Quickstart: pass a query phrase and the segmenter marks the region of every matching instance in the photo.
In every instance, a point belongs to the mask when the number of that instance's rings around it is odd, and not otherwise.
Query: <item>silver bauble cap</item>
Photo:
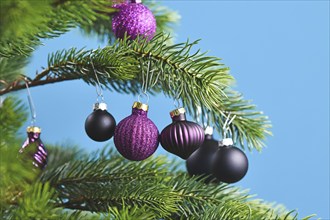
[[[219,142],[219,146],[232,146],[233,144],[233,140],[230,138],[226,138],[220,141]]]
[[[213,127],[209,126],[207,126],[204,131],[205,135],[213,135]]]
[[[93,110],[107,110],[107,104],[103,102],[99,103],[95,103],[93,106]]]

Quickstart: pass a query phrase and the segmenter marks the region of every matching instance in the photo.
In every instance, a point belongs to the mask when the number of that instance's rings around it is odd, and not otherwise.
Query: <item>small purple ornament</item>
[[[37,167],[43,169],[47,164],[47,152],[40,138],[41,130],[39,127],[32,126],[27,128],[27,132],[28,136],[26,140],[19,151],[20,154],[25,153],[33,159],[32,164]]]
[[[130,41],[136,39],[139,35],[143,36],[149,40],[150,40],[154,37],[156,30],[156,20],[154,16],[150,10],[145,6],[141,3],[135,2],[130,3],[117,4],[112,7],[116,8],[120,10],[114,14],[112,20],[112,29],[114,33],[117,38],[123,39],[126,33],[130,37]]]
[[[143,160],[147,158],[153,154],[156,150],[158,146],[159,142],[158,140],[159,132],[155,124],[147,117],[148,105],[138,102],[134,102],[132,109],[132,114],[120,121],[115,130],[114,139],[114,143],[117,149],[122,156],[130,160],[137,161]]]
[[[204,131],[202,127],[196,123],[188,121],[186,121],[185,110],[184,108],[180,108],[175,110],[170,113],[173,122],[162,130],[160,137],[161,144],[165,150],[178,156],[183,159],[187,159],[191,154],[203,144],[204,138]]]

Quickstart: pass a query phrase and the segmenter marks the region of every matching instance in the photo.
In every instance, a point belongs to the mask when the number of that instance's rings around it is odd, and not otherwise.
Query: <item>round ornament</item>
[[[108,140],[114,135],[115,128],[116,126],[116,122],[113,116],[107,111],[107,107],[106,103],[95,103],[93,108],[93,112],[88,116],[85,122],[85,130],[87,134],[92,140],[100,142]]]
[[[180,108],[170,112],[172,119],[172,123],[163,129],[160,136],[160,141],[163,148],[169,152],[175,154],[183,159],[187,159],[195,150],[203,144],[204,138],[204,131],[202,127],[196,123],[186,120],[185,112],[185,108]]]
[[[36,167],[43,169],[47,164],[47,155],[48,155],[44,145],[40,138],[41,133],[41,129],[35,126],[31,126],[27,128],[27,134],[28,136],[26,140],[19,151],[20,154],[25,155],[26,155],[30,158],[32,158],[32,164]]]
[[[156,30],[156,20],[154,16],[150,10],[139,1],[133,1],[130,3],[115,4],[113,7],[118,9],[119,11],[114,14],[112,20],[112,28],[114,35],[118,38],[123,39],[126,33],[130,40],[135,40],[138,36],[142,36],[150,40],[154,37]]]
[[[138,102],[134,102],[132,109],[132,114],[121,121],[117,126],[115,132],[114,138],[114,142],[115,146],[121,155],[126,158],[130,160],[136,161],[140,161],[145,159],[152,155],[156,150],[159,144],[158,138],[159,132],[155,124],[147,117],[148,109],[148,105]]]
[[[186,165],[189,175],[194,176],[199,176],[202,178],[208,176],[204,181],[207,183],[214,182],[212,183],[217,183],[219,182],[213,174],[212,171],[212,163],[214,156],[218,149],[219,143],[219,142],[214,139],[212,133],[213,133],[213,129],[209,126],[205,131],[205,138],[203,143],[186,161]]]
[[[246,156],[243,151],[238,148],[233,146],[233,142],[231,138],[227,138],[220,142],[220,146],[218,150],[215,155],[213,162],[213,172],[214,176],[216,176],[219,181],[227,183],[233,183],[237,182],[243,178],[246,174],[248,170],[248,160]]]

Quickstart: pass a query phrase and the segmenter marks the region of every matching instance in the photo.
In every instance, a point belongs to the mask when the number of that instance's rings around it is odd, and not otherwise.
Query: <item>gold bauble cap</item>
[[[133,108],[140,109],[144,111],[148,111],[148,107],[149,108],[147,104],[144,104],[140,102],[134,102],[133,106],[131,107]]]
[[[184,108],[179,108],[177,109],[176,109],[170,112],[170,115],[173,119],[173,117],[178,116],[181,114],[184,114],[186,112]]]
[[[41,128],[39,127],[34,126],[31,126],[27,127],[27,132],[30,133],[30,132],[37,133],[41,133]]]

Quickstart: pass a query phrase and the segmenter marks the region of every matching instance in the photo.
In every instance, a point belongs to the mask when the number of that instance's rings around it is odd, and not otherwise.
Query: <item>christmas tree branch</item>
[[[0,151],[0,164],[2,176],[0,180],[1,204],[1,216],[10,219],[23,219],[27,216],[34,219],[38,218],[67,219],[92,219],[125,217],[125,219],[168,219],[276,219],[298,219],[298,215],[288,211],[281,206],[276,206],[253,198],[244,191],[234,186],[223,184],[206,184],[183,173],[182,166],[175,161],[170,161],[165,157],[153,157],[141,162],[129,162],[114,151],[114,147],[107,146],[98,153],[86,154],[74,147],[52,147],[48,144],[48,165],[45,170],[41,171],[34,168],[29,157],[17,154],[21,142],[14,138],[6,131],[7,127],[0,126],[2,137]],[[10,98],[7,98],[0,110],[0,115],[5,117],[1,119],[2,123],[9,124],[16,121],[20,123],[14,123],[12,128],[17,130],[22,121],[11,117],[25,114],[22,108]]]
[[[2,80],[1,79],[0,83],[7,85],[7,87],[6,88],[1,90],[0,93],[0,95],[3,95],[7,93],[21,90],[26,88],[26,85],[22,83],[27,82],[29,86],[29,87],[33,87],[38,86],[50,84],[60,82],[71,80],[79,79],[79,78],[75,76],[70,76],[72,77],[51,78],[49,76],[49,78],[42,80],[34,80],[30,81],[27,77],[23,77],[23,78],[10,83],[10,84]]]
[[[14,0],[5,2],[0,6],[3,11],[1,14],[1,21],[0,56],[5,57],[11,57],[20,55],[25,56],[29,56],[36,46],[41,45],[42,43],[41,39],[53,38],[61,35],[81,23],[94,21],[98,14],[93,9],[101,9],[100,4],[97,8],[97,1],[72,1],[64,2],[59,5],[52,5],[52,1],[41,1],[35,2]]]
[[[222,132],[222,128],[228,114],[230,113],[237,116],[230,126],[233,138],[243,147],[247,144],[250,149],[261,149],[266,135],[270,134],[269,130],[270,124],[267,118],[260,112],[255,111],[255,106],[243,99],[241,95],[229,87],[235,81],[228,71],[228,68],[219,62],[219,58],[206,56],[206,54],[198,51],[191,55],[191,51],[198,41],[169,45],[165,43],[170,37],[166,35],[159,34],[150,42],[140,39],[133,41],[127,39],[119,40],[113,44],[101,49],[93,50],[80,50],[74,49],[59,51],[49,56],[48,67],[41,71],[35,78],[28,81],[30,87],[71,80],[80,79],[89,84],[96,85],[97,82],[93,67],[102,85],[109,89],[121,93],[139,94],[144,87],[152,94],[161,92],[170,97],[180,100],[189,113],[197,118],[196,112],[198,107],[202,107],[203,112],[209,115],[209,122],[215,125],[219,132]],[[23,79],[12,82],[1,81],[4,85],[0,91],[0,95],[25,88]]]
[[[86,34],[96,34],[99,38],[104,39],[113,35],[111,27],[111,16],[117,10],[112,8],[113,1],[109,0],[86,0],[74,1],[70,0],[60,1],[55,0],[34,2],[28,1],[13,0],[11,1],[6,1],[1,4],[0,34],[0,57],[29,56],[34,51],[35,47],[42,44],[42,39],[48,39],[58,37],[73,28],[80,27]],[[158,27],[158,32],[165,31],[172,31],[174,23],[178,21],[179,17],[177,13],[165,7],[161,7],[158,3],[153,3],[145,2],[154,11]]]
[[[51,185],[55,186],[61,202],[57,204],[57,207],[63,207],[77,210],[85,210],[101,212],[114,211],[136,208],[147,208],[146,212],[151,212],[157,218],[162,218],[181,219],[182,217],[192,219],[298,219],[297,215],[293,215],[293,213],[286,210],[281,206],[274,206],[274,204],[269,204],[257,199],[253,199],[250,195],[236,187],[225,184],[205,184],[201,181],[197,181],[196,178],[190,178],[181,172],[174,171],[176,162],[172,162],[162,157],[151,158],[140,162],[129,162],[110,149],[106,154],[98,157],[86,158],[82,160],[72,160],[60,166],[53,165],[53,169],[48,169],[41,177],[41,181],[50,181]]]
[[[198,41],[175,44],[167,44],[172,38],[159,32],[170,31],[178,18],[176,13],[153,2],[145,2],[155,14],[159,34],[150,43],[140,38],[132,41],[126,38],[112,42],[111,17],[114,11],[111,0],[61,0],[33,1],[10,0],[1,2],[0,14],[0,95],[24,89],[27,83],[32,87],[65,81],[82,79],[86,84],[97,85],[98,79],[103,87],[119,93],[139,94],[141,91],[156,94],[162,92],[166,95],[180,101],[191,115],[198,119],[197,109],[201,108],[202,116],[209,116],[201,121],[215,126],[219,132],[223,132],[223,127],[228,115],[236,115],[235,119],[229,127],[229,133],[240,146],[261,150],[266,135],[270,134],[270,123],[267,118],[237,92],[230,88],[235,79],[229,74],[229,69],[221,63],[219,58],[206,56],[206,53],[195,52],[194,47]],[[0,215],[6,219],[190,219],[298,219],[297,214],[282,207],[255,199],[245,191],[227,184],[206,184],[201,180],[189,177],[182,169],[182,165],[162,157],[153,157],[141,162],[130,162],[107,148],[96,154],[85,154],[75,148],[62,148],[46,145],[49,155],[47,168],[41,171],[32,164],[30,153],[34,150],[32,145],[28,146],[31,152],[17,153],[22,142],[16,133],[26,117],[23,104],[15,99],[7,97],[0,107],[0,157],[0,168],[1,172],[0,185]],[[109,37],[112,45],[95,50],[73,49],[58,51],[48,56],[48,66],[31,78],[22,73],[33,50],[42,43],[43,39],[56,38],[77,26],[87,34],[95,34],[102,39]]]

